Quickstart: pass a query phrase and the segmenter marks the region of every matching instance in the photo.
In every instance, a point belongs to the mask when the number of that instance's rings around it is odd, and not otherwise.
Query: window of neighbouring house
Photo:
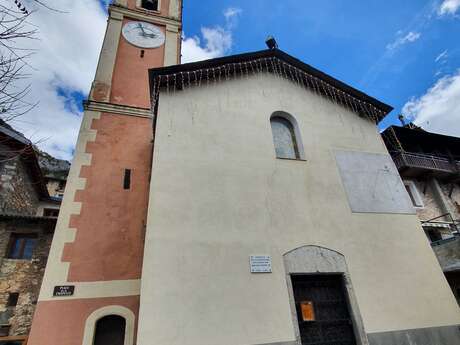
[[[9,293],[6,307],[15,307],[17,305],[19,297],[19,293]]]
[[[412,181],[404,181],[404,185],[414,207],[420,208],[424,207],[424,204],[422,199],[419,193],[415,183]]]
[[[58,186],[58,190],[64,190],[66,185],[66,181],[60,181]]]
[[[37,242],[37,234],[12,234],[11,236],[9,248],[7,257],[11,259],[16,259],[29,260],[32,258],[33,252],[36,246]]]
[[[141,0],[141,7],[147,10],[158,11],[158,0]]]
[[[439,230],[435,228],[429,228],[425,230],[425,231],[430,241],[431,242],[435,242],[440,241],[443,239],[441,234]]]
[[[58,217],[59,213],[59,209],[45,208],[43,211],[43,216],[46,217]]]
[[[299,135],[296,129],[296,123],[293,123],[294,120],[289,114],[281,112],[276,112],[270,117],[270,122],[272,131],[273,141],[275,148],[276,157],[284,159],[298,159],[296,160],[304,159],[303,154],[303,148],[301,144]]]
[[[424,223],[423,226],[425,232],[431,243],[432,242],[437,242],[443,240],[449,240],[454,238],[455,236],[451,228],[448,226],[431,225],[430,223]]]
[[[11,326],[9,325],[0,325],[0,336],[8,336],[9,334],[9,333]]]
[[[4,340],[0,339],[0,345],[24,345],[26,344],[26,340],[24,337],[24,340],[10,340],[2,341]],[[8,327],[10,327],[9,325]]]

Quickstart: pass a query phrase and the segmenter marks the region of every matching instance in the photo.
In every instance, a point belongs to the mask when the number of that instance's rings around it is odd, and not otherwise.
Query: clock
[[[163,32],[156,26],[150,23],[136,21],[132,21],[125,24],[122,30],[123,37],[130,43],[135,46],[142,48],[155,48],[159,47],[164,44],[165,40],[165,36]]]

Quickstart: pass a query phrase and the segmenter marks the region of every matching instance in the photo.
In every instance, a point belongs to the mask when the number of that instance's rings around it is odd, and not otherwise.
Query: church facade
[[[276,49],[180,65],[181,4],[178,0],[142,1],[118,1],[110,7],[110,17],[96,77],[86,109],[33,323],[29,345],[151,345],[214,345],[218,344],[259,345],[353,344],[364,345],[452,345],[460,343],[460,311],[422,230],[407,192],[375,125],[393,108]]]

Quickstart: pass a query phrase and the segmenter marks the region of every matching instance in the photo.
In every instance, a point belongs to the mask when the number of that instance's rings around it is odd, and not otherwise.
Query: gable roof
[[[32,142],[26,138],[19,132],[15,130],[4,121],[0,119],[0,142],[4,145],[8,146],[12,148],[12,154],[14,157],[19,156],[26,166],[29,171],[32,181],[41,199],[48,199],[49,195],[43,176],[42,171],[39,165],[36,153],[33,146]]]
[[[199,86],[202,80],[216,79],[220,80],[243,74],[247,75],[262,72],[274,73],[278,75],[289,79],[310,90],[346,107],[361,116],[365,116],[377,123],[393,110],[392,107],[324,73],[288,54],[278,49],[271,49],[191,63],[151,69],[149,71],[149,79],[151,92],[152,108],[155,114],[160,88],[167,87],[181,88],[192,83]]]

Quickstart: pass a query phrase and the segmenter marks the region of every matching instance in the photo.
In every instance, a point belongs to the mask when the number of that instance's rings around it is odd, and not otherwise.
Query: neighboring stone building
[[[39,158],[32,144],[20,133],[15,131],[3,121],[0,125],[0,344],[5,345],[22,344],[28,336],[42,279],[46,264],[60,205],[60,198],[51,198],[42,171]],[[69,162],[52,159],[57,163],[68,168]]]
[[[383,138],[404,182],[405,186],[428,238],[455,296],[460,304],[460,235],[459,231],[460,223],[460,138],[431,133],[411,124],[403,127],[391,127],[383,132]]]
[[[70,167],[70,163],[64,160],[60,160],[55,158],[43,151],[38,151],[38,157],[40,166],[44,176],[45,181],[50,197],[62,200],[63,197],[67,179],[67,177]]]

